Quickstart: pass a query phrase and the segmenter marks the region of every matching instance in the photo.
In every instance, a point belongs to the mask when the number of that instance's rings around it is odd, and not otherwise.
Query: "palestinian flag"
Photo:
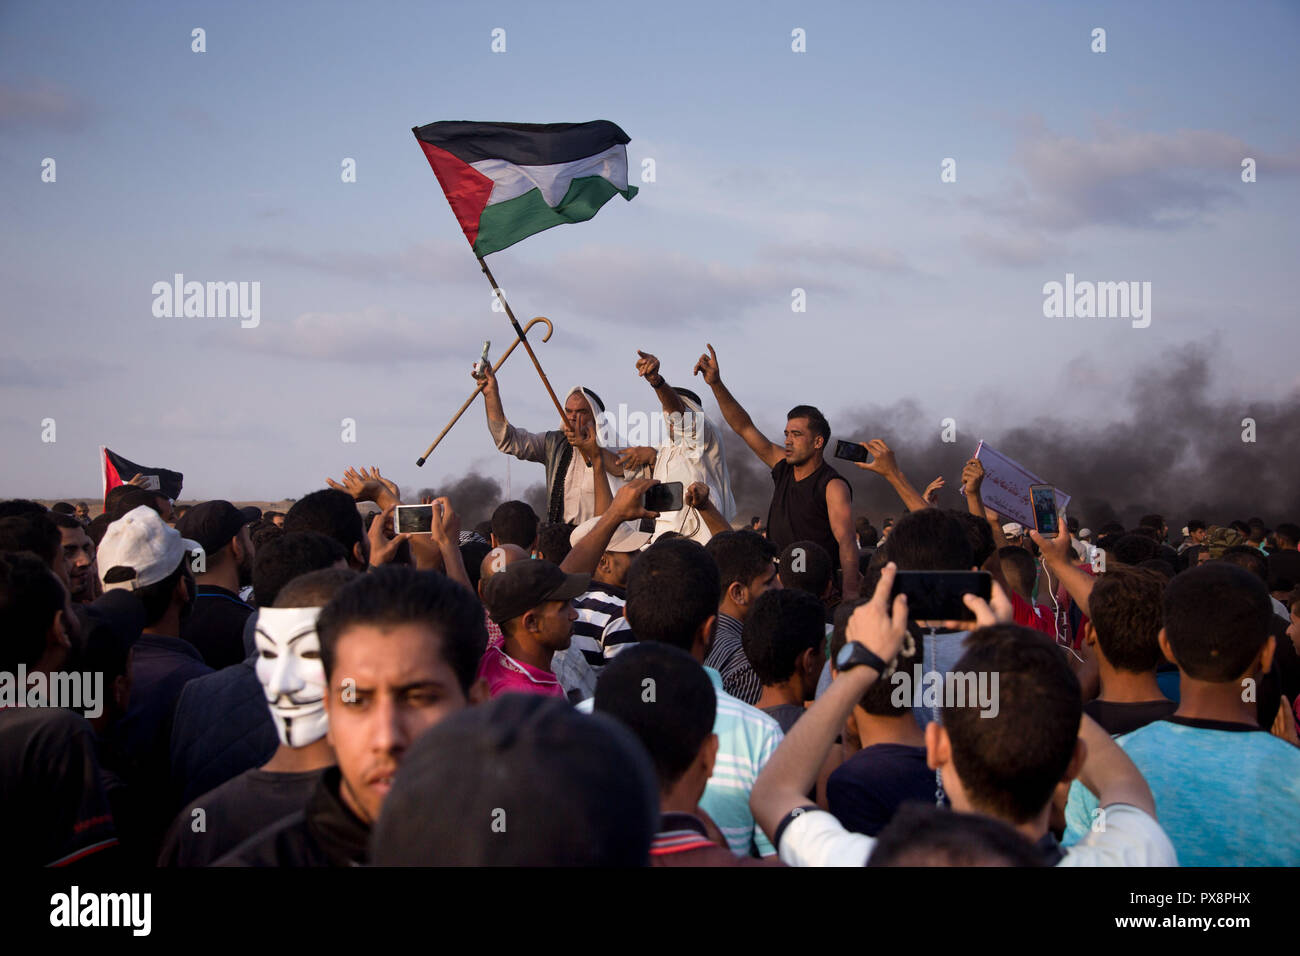
[[[475,254],[480,258],[554,226],[591,219],[605,202],[617,194],[630,201],[638,189],[628,185],[626,147],[629,137],[614,123],[602,120],[584,123],[527,124],[448,121],[412,128]]]
[[[103,487],[103,495],[105,499],[112,488],[128,483],[136,474],[143,474],[149,487],[158,490],[174,501],[179,498],[183,483],[183,474],[167,469],[139,465],[110,450],[105,446],[100,446],[100,452]]]

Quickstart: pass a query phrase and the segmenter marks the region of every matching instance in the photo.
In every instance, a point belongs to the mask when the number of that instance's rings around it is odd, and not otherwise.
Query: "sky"
[[[0,353],[0,496],[93,497],[99,492],[98,446],[186,474],[183,498],[298,498],[351,465],[375,465],[405,488],[436,487],[471,471],[521,489],[543,480],[542,468],[497,454],[476,402],[421,470],[414,462],[473,389],[468,370],[488,338],[494,358],[514,339],[410,129],[433,121],[616,122],[627,132],[634,200],[613,199],[592,221],[545,231],[487,259],[518,317],[549,316],[556,333],[535,349],[557,392],[585,383],[611,407],[653,412],[653,393],[634,373],[637,348],[659,355],[668,381],[685,385],[706,342],[716,346],[724,380],[768,436],[779,439],[789,407],[815,403],[831,421],[872,429],[866,411],[913,403],[937,436],[946,417],[969,449],[1045,415],[1091,425],[1135,414],[1130,389],[1193,346],[1213,356],[1211,390],[1229,406],[1282,400],[1300,391],[1295,270],[1300,239],[1300,142],[1294,93],[1300,86],[1300,6],[1293,3],[778,3],[735,3],[0,3],[0,313],[6,346]],[[259,282],[261,319],[155,317],[153,285],[181,273],[186,281]],[[1045,283],[1075,281],[1150,283],[1150,319],[1045,316]],[[522,348],[500,370],[504,408],[514,423],[540,432],[559,421]],[[1295,466],[1295,433],[1259,437],[1266,467]],[[1256,182],[1242,182],[1244,158],[1254,159]],[[940,181],[944,160],[955,160],[955,182]],[[343,182],[343,160],[355,160],[356,182]],[[1240,441],[1237,426],[1205,440]]]

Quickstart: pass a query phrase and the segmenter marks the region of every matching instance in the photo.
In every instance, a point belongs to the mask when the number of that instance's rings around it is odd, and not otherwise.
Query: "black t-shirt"
[[[783,458],[770,471],[775,486],[770,504],[767,525],[769,539],[780,552],[795,541],[812,540],[821,545],[831,556],[833,569],[840,569],[839,545],[831,528],[826,501],[826,486],[835,479],[844,480],[835,469],[825,462],[814,472],[801,480],[795,480],[793,467]],[[850,497],[853,491],[846,481]]]
[[[889,821],[902,803],[911,800],[934,802],[937,788],[935,774],[926,764],[926,748],[887,743],[869,746],[853,755],[831,774],[827,783],[827,796],[830,810],[846,829],[875,837]]]
[[[1289,591],[1296,587],[1300,586],[1300,551],[1294,549],[1273,551],[1268,557],[1268,568],[1270,583],[1270,589],[1276,591]]]
[[[245,622],[254,609],[235,594],[219,586],[199,584],[196,589],[197,593],[192,612],[183,630],[182,637],[198,649],[205,663],[215,671],[239,663],[246,657],[243,641],[243,634]]]
[[[347,807],[340,795],[341,773],[337,767],[330,767],[321,773],[303,809],[262,830],[219,859],[214,865],[239,867],[348,866],[364,865],[371,828]]]
[[[796,721],[804,714],[805,708],[792,704],[783,704],[761,709],[767,714],[777,721],[784,733],[788,734]]]
[[[0,710],[0,845],[5,863],[16,869],[73,864],[117,845],[116,832],[95,753],[93,734],[89,722],[71,711],[46,707],[7,707]]]
[[[1129,733],[1155,721],[1162,720],[1172,715],[1177,709],[1177,703],[1166,699],[1140,702],[1114,702],[1095,699],[1084,704],[1084,712],[1095,721],[1109,734],[1113,736]]]
[[[159,866],[199,867],[208,866],[262,830],[305,807],[322,774],[322,770],[299,772],[270,772],[254,767],[198,798],[178,814],[164,842],[158,862]],[[203,828],[196,831],[201,820]]]

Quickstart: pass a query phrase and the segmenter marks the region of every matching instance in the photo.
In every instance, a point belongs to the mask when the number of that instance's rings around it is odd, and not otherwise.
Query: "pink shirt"
[[[486,681],[490,696],[494,698],[502,694],[515,692],[530,693],[567,699],[565,692],[554,674],[509,657],[500,646],[489,646],[479,666],[477,677]]]

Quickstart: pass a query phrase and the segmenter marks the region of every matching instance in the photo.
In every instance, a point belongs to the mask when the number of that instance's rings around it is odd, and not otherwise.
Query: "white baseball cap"
[[[639,522],[626,521],[618,524],[605,551],[622,553],[639,551],[648,544],[652,536],[650,532],[641,531]],[[571,532],[570,541],[571,546],[576,546],[578,542],[588,535],[599,521],[601,516],[596,516],[580,524]]]
[[[1018,523],[1013,522],[1005,525],[1002,528],[1004,535],[1009,538],[1024,535],[1024,528]]]
[[[174,529],[165,524],[158,513],[146,505],[141,505],[109,525],[97,551],[99,573],[104,590],[118,589],[137,590],[162,581],[172,574],[189,552],[202,549],[198,542],[184,538]],[[117,566],[134,570],[135,575],[129,579],[110,583],[104,580],[108,572]]]

